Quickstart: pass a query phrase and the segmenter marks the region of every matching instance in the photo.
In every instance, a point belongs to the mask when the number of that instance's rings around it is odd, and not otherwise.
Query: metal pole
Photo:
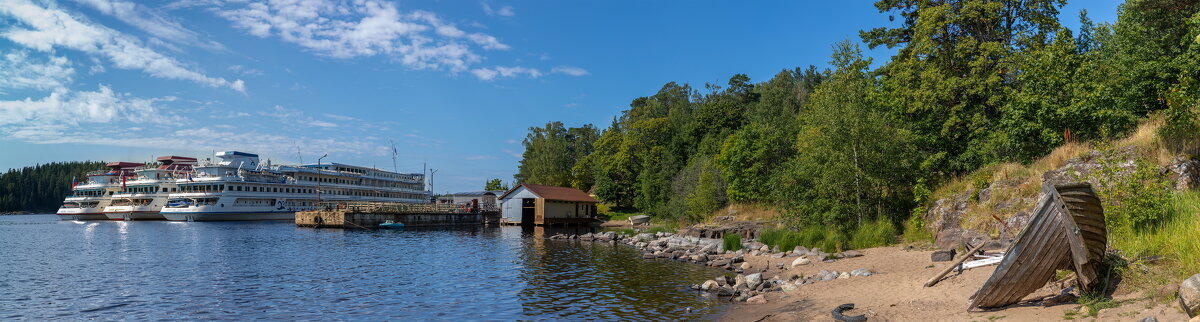
[[[323,179],[321,175],[324,172],[321,168],[321,163],[324,158],[329,155],[326,153],[318,159],[318,163],[317,172],[318,173],[317,180],[317,199],[318,203],[317,206],[319,210],[322,202],[321,195],[322,191],[321,190],[321,182]]]
[[[429,184],[431,194],[436,195],[434,188],[433,181],[433,177],[435,173],[439,170],[437,169],[429,169],[430,173]]]

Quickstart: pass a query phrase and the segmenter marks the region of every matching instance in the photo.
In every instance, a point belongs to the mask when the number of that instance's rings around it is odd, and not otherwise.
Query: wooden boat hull
[[[1102,206],[1099,199],[1088,183],[1054,186],[1047,183],[1043,185],[1043,192],[1029,221],[1019,234],[992,275],[971,298],[969,309],[1002,307],[1016,303],[1029,294],[1045,285],[1054,275],[1057,269],[1075,270],[1081,290],[1089,290],[1094,283],[1106,249],[1106,230]]]

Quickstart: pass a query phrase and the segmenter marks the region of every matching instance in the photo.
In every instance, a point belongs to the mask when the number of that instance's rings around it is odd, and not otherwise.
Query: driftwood
[[[1101,202],[1089,184],[1083,183],[1056,186],[1046,183],[1033,214],[992,275],[971,298],[969,309],[1002,307],[1016,303],[1025,296],[1045,285],[1053,276],[1058,269],[1070,269],[1076,272],[1078,284],[1083,291],[1088,291],[1096,281],[1099,265],[1103,258],[1106,245],[1106,230]]]
[[[963,256],[953,262],[941,272],[929,280],[923,285],[926,287],[931,287],[935,285],[942,280],[942,278],[968,259],[972,258],[976,251],[978,251],[982,246],[986,244],[981,242],[963,254]]]

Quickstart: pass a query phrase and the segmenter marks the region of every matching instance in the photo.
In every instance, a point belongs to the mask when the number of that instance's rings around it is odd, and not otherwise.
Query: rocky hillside
[[[1080,181],[1087,181],[1096,187],[1104,182],[1133,175],[1140,167],[1162,180],[1169,189],[1180,190],[1200,187],[1200,161],[1194,156],[1172,153],[1157,141],[1156,126],[1148,124],[1130,137],[1112,144],[1093,144],[1073,143],[1062,146],[1049,155],[1029,165],[1005,164],[986,167],[946,184],[933,195],[933,201],[924,216],[925,226],[934,236],[936,246],[942,248],[958,247],[964,243],[989,242],[988,249],[1004,249],[1025,224],[1029,217],[1043,182],[1055,184]]]

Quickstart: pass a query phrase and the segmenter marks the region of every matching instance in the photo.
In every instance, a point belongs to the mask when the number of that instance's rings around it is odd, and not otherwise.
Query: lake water
[[[642,260],[640,252],[626,246],[531,238],[547,232],[513,227],[366,231],[298,228],[289,222],[172,222],[60,221],[52,215],[0,216],[0,320],[85,319],[183,319],[202,320],[293,319],[378,320],[677,320],[714,318],[723,311],[721,302],[688,288],[721,273],[697,265],[661,260]]]

